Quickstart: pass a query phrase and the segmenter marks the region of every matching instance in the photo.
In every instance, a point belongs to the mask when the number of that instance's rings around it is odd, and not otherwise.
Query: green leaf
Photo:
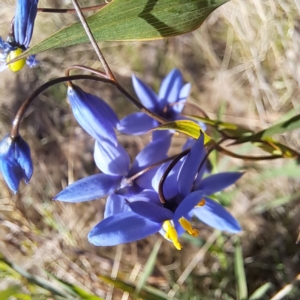
[[[206,144],[211,141],[211,138],[204,132],[202,130],[198,124],[192,121],[186,120],[181,120],[179,121],[175,121],[163,124],[155,128],[154,130],[175,130],[179,132],[183,133],[195,139],[198,139],[200,135],[200,131],[204,136],[204,143]]]
[[[97,296],[86,291],[80,287],[76,285],[69,283],[63,280],[58,278],[54,275],[50,273],[46,272],[49,276],[59,283],[64,290],[68,293],[72,295],[78,296],[81,298],[79,299],[90,300],[102,300],[104,299]]]
[[[254,292],[249,298],[249,300],[256,300],[260,299],[265,296],[265,295],[272,286],[272,283],[269,282],[264,284],[254,291]]]
[[[235,244],[235,275],[237,283],[238,297],[239,300],[246,300],[248,297],[247,283],[246,280],[244,265],[242,252],[242,248],[238,237]]]
[[[180,35],[194,30],[200,26],[210,13],[229,0],[114,0],[93,15],[86,19],[97,41],[124,41],[153,40]],[[55,33],[28,50],[18,58],[24,57],[51,49],[70,46],[85,43],[89,41],[79,21]]]
[[[251,130],[241,126],[232,123],[224,122],[217,120],[210,119],[202,117],[192,115],[188,115],[189,118],[202,122],[206,124],[215,128],[216,130],[225,134],[229,137],[234,138],[240,138],[246,136],[252,136],[253,132]]]
[[[158,239],[144,267],[144,270],[138,281],[136,288],[135,294],[138,295],[145,285],[154,268],[156,260],[162,241],[162,239]]]
[[[145,286],[143,290],[140,291],[139,298],[143,299],[152,300],[165,300],[169,299],[167,294],[155,288],[149,286]],[[125,282],[118,279],[114,279],[102,275],[98,277],[105,282],[114,286],[120,289],[125,292],[127,292],[132,295],[134,294],[136,287],[133,285]]]
[[[234,143],[237,144],[248,142],[262,141],[266,140],[266,141],[270,140],[271,136],[272,136],[276,134],[281,134],[292,130],[299,129],[300,127],[300,115],[296,115],[289,119],[269,127],[266,129],[259,132],[248,137],[243,137]]]

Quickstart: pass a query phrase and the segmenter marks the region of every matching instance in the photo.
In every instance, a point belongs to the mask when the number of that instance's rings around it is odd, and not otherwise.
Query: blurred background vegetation
[[[22,134],[30,146],[35,170],[29,186],[22,184],[18,195],[11,195],[4,182],[0,182],[0,299],[133,299],[134,290],[144,299],[272,299],[300,299],[300,246],[295,243],[299,234],[300,169],[293,161],[283,160],[256,163],[243,161],[215,154],[213,158],[217,171],[234,170],[247,170],[246,174],[232,187],[217,196],[240,222],[244,230],[239,236],[232,236],[214,231],[203,224],[195,223],[200,232],[200,238],[183,237],[184,250],[178,251],[167,241],[156,235],[138,242],[114,247],[95,247],[89,244],[86,237],[90,229],[103,218],[104,199],[88,203],[70,204],[51,201],[52,197],[69,184],[76,180],[98,171],[93,161],[93,141],[74,120],[66,98],[66,85],[60,84],[41,94],[28,111],[22,125]],[[181,69],[185,82],[192,82],[192,92],[189,100],[199,104],[211,118],[244,125],[254,130],[262,129],[290,114],[299,113],[300,79],[300,2],[296,0],[231,0],[213,13],[197,31],[166,40],[148,42],[102,43],[103,52],[114,73],[123,85],[132,92],[131,78],[132,72],[158,91],[162,79],[173,68]],[[48,80],[63,75],[65,68],[73,64],[82,64],[95,68],[102,68],[89,44],[41,53],[38,58],[42,63],[35,69],[24,68],[20,73],[14,74],[7,70],[0,74],[0,131],[2,136],[9,131],[11,121],[21,102],[37,87]],[[76,15],[38,13],[32,45],[61,28],[76,21]],[[98,83],[83,81],[82,86],[106,100],[122,117],[135,109],[124,97],[111,87]],[[4,0],[0,4],[0,32],[2,37],[6,37],[16,1]],[[119,140],[133,157],[148,141],[150,137],[136,137],[120,136]],[[295,149],[300,149],[300,131],[296,130],[277,139]],[[41,0],[39,7],[71,8],[71,0]],[[174,139],[171,154],[177,153],[185,138],[182,134]],[[253,146],[244,145],[235,149],[239,153],[260,154]],[[79,1],[82,6],[94,5],[102,1]],[[114,289],[108,278],[117,278]]]

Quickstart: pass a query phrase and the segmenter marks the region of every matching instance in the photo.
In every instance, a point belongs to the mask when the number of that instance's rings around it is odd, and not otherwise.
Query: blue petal
[[[128,243],[139,240],[155,233],[159,231],[161,227],[161,224],[150,221],[150,220],[138,215],[133,212],[127,212],[125,213],[117,214],[103,220],[99,223],[92,229],[88,235],[89,242],[97,246],[112,246],[125,243]]]
[[[125,197],[121,195],[116,194],[112,194],[108,196],[105,207],[104,214],[104,218],[107,218],[115,214],[122,213],[126,212],[131,210],[127,203],[125,201]]]
[[[175,225],[175,228],[178,228],[179,226],[178,220],[182,217],[184,217],[188,215],[194,208],[203,198],[203,192],[201,191],[197,191],[191,193],[182,200],[175,211],[173,220]]]
[[[186,83],[181,89],[179,93],[179,96],[177,100],[178,104],[172,106],[172,108],[177,114],[181,113],[183,109],[187,99],[190,93],[191,85],[190,83]]]
[[[200,165],[202,161],[205,154],[204,143],[204,136],[202,133],[195,143],[186,157],[183,163],[180,171],[178,177],[178,185],[179,191],[183,197],[184,197],[190,193],[194,181]]]
[[[167,135],[164,139],[160,139],[150,142],[136,157],[129,173],[130,175],[131,176],[137,173],[145,168],[161,161],[167,158],[167,153],[170,147],[172,135]]]
[[[167,220],[172,220],[173,216],[173,214],[170,210],[165,208],[160,205],[155,204],[151,202],[137,201],[128,204],[132,210],[134,212],[154,222],[158,223],[162,223]]]
[[[14,34],[15,42],[21,46],[28,48],[29,44],[31,40],[34,24],[35,19],[37,12],[37,8],[38,0],[18,0],[17,3],[16,7],[16,11],[14,23]]]
[[[67,202],[83,202],[98,199],[103,197],[109,194],[114,192],[114,191],[119,185],[122,179],[122,177],[106,175],[107,174],[96,174],[91,176],[81,179],[73,183],[67,187],[53,198],[53,200],[57,200]]]
[[[138,113],[134,113],[127,116],[118,122],[120,123],[117,124],[117,128],[122,134],[138,135],[147,133],[150,130],[158,126],[158,122],[142,112],[136,112]]]
[[[152,133],[152,141],[157,141],[155,140],[167,138],[170,136],[172,136],[175,131],[171,130],[154,130]]]
[[[164,197],[168,200],[169,199],[171,199],[178,194],[178,183],[176,177],[177,179],[178,172],[181,166],[182,162],[180,160],[175,166],[169,174],[167,178],[164,183],[163,188]],[[164,163],[158,170],[153,178],[152,183],[153,188],[158,192],[159,184],[162,177],[170,163]]]
[[[142,175],[135,179],[134,181],[137,185],[143,189],[152,189],[154,188],[152,182],[153,179],[156,175],[157,171],[159,167],[156,167],[146,172]]]
[[[144,106],[149,109],[154,111],[158,109],[158,107],[159,109],[157,96],[152,89],[134,75],[132,75],[132,80],[134,88],[135,91],[139,99]]]
[[[15,157],[20,167],[23,171],[23,172],[25,183],[29,183],[30,180],[33,173],[33,166],[30,153],[30,149],[28,145],[25,141],[25,140],[18,136],[15,141]]]
[[[175,69],[173,69],[165,78],[162,83],[160,88],[158,97],[159,99],[160,108],[162,109],[169,104],[171,104],[177,101],[179,96],[179,94],[183,84],[182,80],[182,76],[179,70]]]
[[[206,224],[216,229],[232,233],[236,233],[242,230],[239,224],[235,218],[222,206],[218,203],[209,198],[205,197],[206,204],[203,206],[194,208],[193,212],[196,217],[201,221]]]
[[[1,159],[0,162],[0,170],[2,174],[4,179],[8,186],[14,193],[15,194],[17,193],[19,185],[23,177],[23,173],[20,167],[17,165],[9,161],[5,161]]]
[[[37,67],[39,65],[40,61],[36,59],[36,55],[29,55],[31,56],[27,57],[26,62],[27,65],[31,68]]]
[[[112,142],[105,140],[100,141],[96,141],[94,151],[94,159],[97,166],[102,172],[106,174],[122,176],[126,176],[128,173],[130,163],[130,159],[128,154],[122,146],[122,145],[118,143],[115,146]]]
[[[194,186],[194,190],[203,190],[207,196],[208,196],[215,193],[220,191],[235,183],[244,173],[238,172],[226,172],[222,173],[214,174],[205,178],[199,182]]]
[[[157,192],[154,191],[149,189],[146,189],[139,193],[129,197],[131,203],[137,201],[141,201],[155,203],[153,204],[159,205],[161,204],[159,200],[159,198]]]
[[[77,86],[73,86],[73,88],[69,87],[68,90],[68,96],[74,116],[83,129],[95,139],[106,139],[112,141],[113,143],[117,143],[116,137],[114,129],[117,125],[118,119],[116,115],[109,105],[107,104],[101,99],[91,94],[85,92]]]
[[[193,138],[188,138],[182,148],[182,151],[184,151],[190,148],[193,148],[191,147],[195,144],[196,140]]]
[[[29,147],[25,141],[19,136],[14,139],[7,135],[6,135],[0,144],[0,170],[2,174],[4,179],[11,190],[15,193],[18,191],[18,188],[21,181],[24,177],[26,184],[30,180],[33,170]]]

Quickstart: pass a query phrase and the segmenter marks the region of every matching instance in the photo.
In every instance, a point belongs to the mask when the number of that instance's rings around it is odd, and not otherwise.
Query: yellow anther
[[[26,63],[26,59],[22,59],[10,64],[8,64],[8,67],[11,71],[16,72],[20,71],[24,66]],[[17,48],[16,50],[9,52],[8,57],[7,55],[6,61],[7,63],[11,61],[13,59],[22,54],[23,50],[21,48]]]
[[[191,235],[195,237],[197,237],[199,235],[199,231],[198,230],[193,228],[190,222],[186,219],[182,217],[179,220],[179,222],[185,231],[186,231]]]
[[[182,245],[179,243],[178,239],[178,235],[176,230],[173,225],[172,225],[170,221],[165,221],[163,225],[163,228],[166,232],[165,237],[173,242],[173,243],[177,250],[181,250],[182,249]]]
[[[200,207],[205,205],[206,203],[205,199],[203,199],[195,206],[200,206]]]

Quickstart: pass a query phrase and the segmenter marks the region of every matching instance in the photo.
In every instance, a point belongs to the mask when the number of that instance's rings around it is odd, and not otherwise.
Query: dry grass
[[[165,41],[145,43],[103,43],[103,51],[114,72],[127,89],[132,90],[130,77],[133,72],[156,90],[169,70],[176,67],[181,70],[186,81],[192,82],[191,101],[197,102],[213,118],[217,118],[218,109],[223,105],[226,109],[222,116],[223,120],[245,125],[255,130],[266,127],[292,109],[299,112],[300,56],[300,25],[299,20],[300,6],[298,1],[271,0],[265,1],[254,0],[248,1],[233,0],[212,14],[202,27],[192,33]],[[117,276],[130,282],[136,282],[159,235],[135,243],[113,247],[101,248],[90,245],[86,238],[87,233],[103,216],[104,199],[82,204],[67,204],[51,201],[52,197],[69,183],[96,172],[92,156],[93,142],[75,122],[66,101],[64,84],[47,91],[36,100],[22,124],[22,134],[31,147],[35,171],[29,187],[22,185],[17,196],[12,196],[4,183],[0,181],[0,252],[32,272],[43,276],[42,269],[107,299],[121,299],[122,293],[111,289],[97,278],[99,274]],[[221,195],[221,200],[229,206],[229,210],[239,219],[244,229],[241,237],[243,245],[244,261],[249,294],[266,282],[271,282],[272,286],[265,299],[299,299],[300,293],[294,280],[300,272],[299,246],[295,245],[298,233],[299,219],[299,196],[276,205],[275,200],[295,194],[299,189],[300,179],[267,175],[273,168],[285,166],[286,161],[277,161],[265,163],[246,163],[220,156],[218,170],[247,169],[247,173],[237,186]],[[236,284],[233,267],[234,238],[226,235],[220,236],[205,226],[198,224],[203,242],[209,243],[201,249],[197,244],[184,242],[184,249],[179,253],[165,240],[162,245],[153,275],[149,278],[148,283],[168,292],[178,280],[179,290],[176,295],[180,299],[237,299]],[[89,44],[40,54],[41,64],[37,69],[23,71],[16,75],[6,71],[0,75],[1,107],[1,134],[8,132],[11,120],[19,105],[34,88],[51,78],[62,75],[65,67],[77,63],[95,67],[100,67]],[[56,30],[75,20],[76,16],[54,15],[40,15],[37,19],[33,42],[37,42]],[[133,110],[122,96],[110,87],[84,81],[87,90],[95,92],[111,104],[121,117]],[[12,14],[14,0],[0,2],[1,20],[0,31],[5,36]],[[142,147],[147,139],[120,136],[120,140],[133,157]],[[290,146],[299,149],[300,131],[298,130],[279,138]],[[71,1],[50,1],[52,6],[63,7]],[[281,296],[274,295],[291,282],[293,290],[284,289]],[[49,6],[48,1],[40,1],[42,6]],[[242,151],[254,151],[245,146]],[[92,4],[98,1],[84,1]],[[197,262],[190,266],[191,261]]]

